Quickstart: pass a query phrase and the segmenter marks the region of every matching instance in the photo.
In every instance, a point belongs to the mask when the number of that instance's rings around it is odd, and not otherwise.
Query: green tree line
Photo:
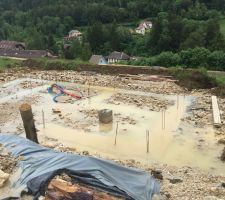
[[[113,50],[123,51],[131,55],[150,58],[164,52],[171,52],[176,55],[186,50],[204,48],[211,52],[217,51],[221,52],[225,52],[225,39],[220,29],[219,20],[224,16],[225,8],[225,0],[0,0],[0,40],[14,40],[26,42],[28,49],[46,49],[70,59],[80,58],[86,61],[92,53],[107,55]],[[78,29],[82,31],[83,35],[82,41],[74,41],[70,42],[71,49],[64,49],[65,43],[62,39],[71,29]],[[153,27],[151,31],[145,35],[132,34],[129,30],[135,28],[142,21],[147,19],[153,21]]]

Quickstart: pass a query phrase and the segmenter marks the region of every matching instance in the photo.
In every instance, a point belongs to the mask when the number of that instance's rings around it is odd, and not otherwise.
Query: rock
[[[88,151],[83,151],[82,154],[88,156],[86,155],[90,155]]]
[[[69,96],[61,96],[57,98],[57,102],[62,103],[68,103],[72,101],[72,98]]]
[[[225,162],[225,146],[224,148],[221,156],[221,160]]]
[[[217,142],[220,144],[225,144],[225,138],[221,139]]]
[[[157,170],[152,170],[151,173],[154,178],[161,180],[163,180],[163,176],[161,171]]]
[[[6,173],[1,170],[0,171],[0,188],[4,187],[5,184],[8,180],[10,176],[10,175]]]
[[[221,187],[225,188],[225,182],[223,182],[222,184],[221,182]]]
[[[184,181],[180,178],[176,177],[171,177],[173,178],[169,178],[167,179],[171,182],[170,183],[174,184],[183,182]]]
[[[205,196],[203,200],[221,200],[217,198],[218,197],[212,196],[206,196],[206,198]]]
[[[166,196],[158,194],[154,194],[152,198],[152,200],[167,200],[168,198]]]
[[[61,113],[61,110],[58,108],[52,108],[52,111],[54,114]]]

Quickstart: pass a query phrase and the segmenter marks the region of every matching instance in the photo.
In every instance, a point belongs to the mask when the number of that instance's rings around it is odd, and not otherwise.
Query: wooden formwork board
[[[212,96],[212,104],[213,118],[213,122],[214,126],[220,126],[221,124],[220,112],[218,104],[218,101],[216,96]]]

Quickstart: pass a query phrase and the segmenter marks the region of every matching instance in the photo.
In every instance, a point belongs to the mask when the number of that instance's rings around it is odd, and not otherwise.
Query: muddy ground
[[[207,141],[202,136],[204,129],[212,125],[211,95],[210,90],[203,90],[189,91],[179,86],[175,82],[167,81],[162,81],[158,82],[134,80],[127,78],[115,76],[103,75],[97,73],[87,72],[63,71],[40,71],[24,68],[22,69],[10,70],[0,74],[0,85],[17,79],[26,78],[43,80],[43,82],[35,82],[27,81],[20,83],[19,88],[30,89],[44,85],[44,80],[56,82],[67,82],[79,84],[84,84],[88,89],[89,85],[116,88],[142,92],[148,92],[156,94],[183,95],[184,97],[188,95],[195,97],[190,106],[188,106],[187,114],[182,117],[181,122],[188,126],[192,126],[200,130],[194,133],[198,139],[199,149],[203,146],[207,146]],[[65,145],[60,140],[46,136],[40,139],[41,144],[47,147],[60,151],[71,153],[76,153],[95,156],[113,160],[119,164],[131,167],[136,167],[144,169],[155,176],[161,182],[161,191],[162,195],[161,199],[184,200],[194,199],[198,200],[205,199],[225,199],[225,176],[223,175],[218,175],[200,168],[187,166],[176,166],[159,163],[153,163],[149,166],[131,159],[127,160],[120,160],[88,151],[82,150]],[[36,106],[46,101],[40,95],[33,92],[21,99],[16,97],[9,101],[5,102],[0,102],[1,115],[0,116],[0,132],[5,132],[17,134],[24,134],[22,123],[18,109],[19,105],[26,102]],[[85,120],[74,117],[72,117],[72,113],[61,110],[56,113],[52,110],[50,114],[51,117],[47,121],[72,128],[78,130],[83,130],[86,132],[91,132],[93,128],[98,122],[98,109],[87,109],[80,104],[79,114],[84,117]],[[170,100],[162,99],[157,96],[152,96],[148,98],[140,95],[126,94],[117,91],[114,95],[107,99],[106,103],[115,105],[124,104],[139,107],[140,109],[160,112],[174,104],[174,100]],[[16,162],[0,145],[0,169],[7,173],[11,173],[15,167]],[[134,126],[138,124],[138,120],[133,116],[125,115],[115,111],[114,116],[117,122]],[[215,148],[220,148],[225,147],[225,126],[224,125],[214,130],[216,143]],[[225,99],[219,98],[222,122],[225,123]],[[6,91],[1,87],[0,97],[4,97],[8,95],[12,95],[14,91]],[[42,123],[41,119],[37,117],[36,120],[37,126]],[[68,101],[67,104],[74,104],[74,102]],[[180,132],[185,131],[185,128],[179,130]],[[93,91],[93,95],[97,94],[97,91]],[[87,89],[83,92],[87,95]],[[225,164],[224,166],[224,173],[225,175]],[[47,93],[44,89],[42,92]],[[34,113],[36,118],[36,110]]]

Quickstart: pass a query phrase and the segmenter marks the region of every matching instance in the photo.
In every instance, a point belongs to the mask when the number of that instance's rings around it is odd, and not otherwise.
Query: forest
[[[225,35],[224,31],[225,9],[225,0],[0,0],[0,40],[13,40],[25,42],[29,49],[47,49],[64,58],[88,60],[91,54],[98,54],[107,55],[112,51],[116,50],[125,52],[132,56],[142,57],[139,61],[131,62],[127,64],[172,66],[181,65],[191,67],[225,68]],[[65,50],[63,38],[71,29],[79,29],[83,34],[82,41],[72,41],[70,50]],[[153,22],[153,27],[150,32],[144,35],[134,34],[129,30],[136,28],[142,20],[149,20]],[[200,55],[201,59],[193,58]]]

